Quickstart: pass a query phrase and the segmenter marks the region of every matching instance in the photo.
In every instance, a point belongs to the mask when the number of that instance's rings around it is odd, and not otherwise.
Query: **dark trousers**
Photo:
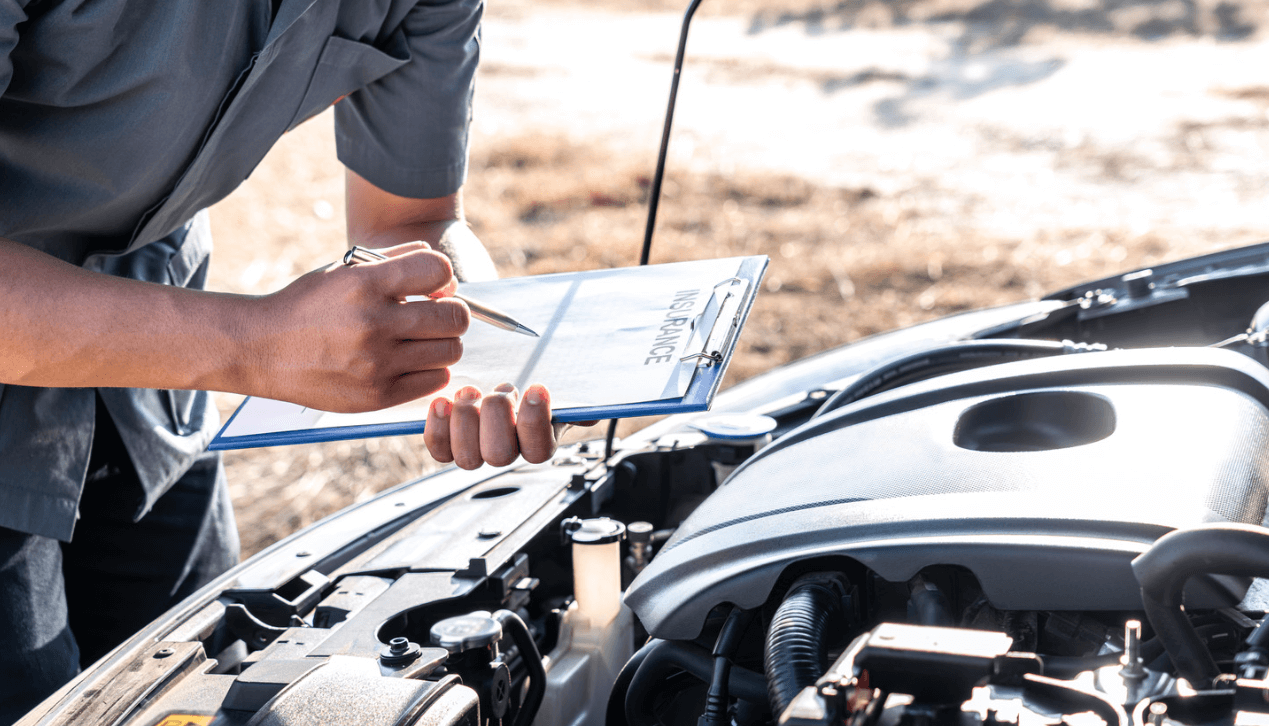
[[[119,436],[99,400],[91,460],[73,539],[69,544],[0,527],[0,724],[11,724],[74,676],[152,620],[238,562],[238,538],[220,456],[206,453],[139,521],[133,521],[141,494],[140,485]]]

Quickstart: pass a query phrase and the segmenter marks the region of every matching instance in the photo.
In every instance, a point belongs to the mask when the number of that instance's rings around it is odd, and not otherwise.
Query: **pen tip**
[[[528,336],[537,338],[541,336],[531,329],[527,327],[522,324],[518,324],[516,330],[518,332]]]

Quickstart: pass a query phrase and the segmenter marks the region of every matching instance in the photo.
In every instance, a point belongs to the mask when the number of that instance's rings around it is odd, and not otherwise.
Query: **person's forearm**
[[[0,354],[0,383],[60,387],[136,387],[202,389],[248,392],[260,387],[253,379],[253,359],[260,355],[250,349],[253,298],[181,289],[89,272],[14,242],[0,239]]]
[[[384,247],[416,241],[424,241],[451,259],[457,279],[467,281],[497,279],[497,272],[485,247],[467,225],[464,216],[461,190],[445,197],[430,199],[417,199],[397,196],[377,187],[351,170],[346,170],[347,230],[349,243],[370,247]]]
[[[420,247],[400,251],[392,260],[353,267],[333,265],[311,272],[275,293],[256,297],[196,291],[91,273],[12,242],[0,240],[0,383],[50,387],[133,387],[219,390],[278,399],[328,411],[350,412],[380,409],[436,391],[448,383],[448,367],[461,358],[461,335],[469,325],[467,308],[452,298],[402,304],[403,299],[453,291],[452,267],[443,255]]]

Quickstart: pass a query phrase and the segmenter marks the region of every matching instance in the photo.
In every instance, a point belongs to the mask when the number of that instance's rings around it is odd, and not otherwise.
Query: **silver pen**
[[[464,295],[456,292],[453,297],[466,303],[474,317],[499,328],[533,337],[541,337],[537,333],[505,313]],[[343,264],[347,266],[353,266],[360,262],[367,262],[385,260],[389,258],[373,250],[353,245],[343,257]]]

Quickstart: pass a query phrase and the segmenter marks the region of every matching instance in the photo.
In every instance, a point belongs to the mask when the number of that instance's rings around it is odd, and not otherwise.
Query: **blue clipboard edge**
[[[603,406],[562,409],[554,413],[553,420],[563,423],[619,418],[699,412],[707,410],[722,381],[739,339],[739,332],[731,340],[721,362],[699,368],[683,398],[643,402],[616,406]],[[351,440],[423,433],[426,420],[277,432],[225,438],[223,433],[242,409],[240,404],[208,446],[208,451],[219,451]],[[765,255],[744,261],[736,275],[750,282],[750,293],[740,313],[737,331],[742,331],[756,299],[759,286],[769,262]]]
[[[699,370],[684,398],[685,402],[693,394],[699,380],[702,387],[701,408],[683,412],[706,410],[720,387],[750,313],[756,301],[762,279],[769,264],[769,258],[765,255],[744,261],[738,271],[736,276],[749,280],[750,292],[742,308],[738,311],[739,315],[736,326],[736,334],[732,336],[721,361],[705,369],[707,375],[701,376]]]

